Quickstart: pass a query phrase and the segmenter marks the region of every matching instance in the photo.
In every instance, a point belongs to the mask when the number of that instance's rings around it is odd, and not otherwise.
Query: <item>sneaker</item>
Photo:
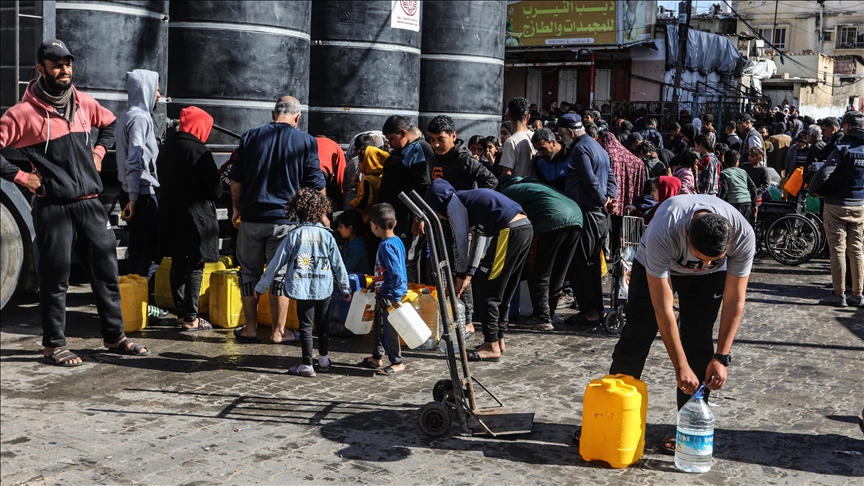
[[[161,318],[159,319],[165,318],[169,315],[168,311],[153,305],[148,305],[147,312],[148,317],[157,318]]]
[[[516,323],[511,323],[511,327],[519,329],[526,329],[543,331],[547,331],[554,330],[554,327],[551,322],[545,322],[542,318],[533,315],[529,317]]]
[[[848,307],[847,303],[847,299],[845,294],[837,295],[832,293],[829,297],[824,298],[819,301],[819,305],[825,305],[837,307]]]
[[[571,306],[576,302],[573,296],[567,294],[563,294],[558,300],[556,308],[559,309],[569,308]]]
[[[298,376],[308,377],[312,377],[316,376],[314,369],[310,366],[302,364],[298,364],[293,366],[289,369],[288,374]]]
[[[847,297],[846,301],[849,307],[864,307],[864,294],[857,296],[851,296]]]
[[[319,366],[319,371],[323,373],[324,373],[328,372],[331,365],[331,362],[329,358],[329,355],[325,355],[323,356],[319,356],[318,362]]]

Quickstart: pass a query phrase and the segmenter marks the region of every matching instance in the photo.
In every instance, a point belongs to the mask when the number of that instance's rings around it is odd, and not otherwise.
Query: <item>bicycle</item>
[[[623,226],[619,249],[612,263],[611,275],[612,281],[610,296],[610,309],[603,321],[604,327],[609,334],[620,334],[627,321],[626,313],[630,276],[638,245],[645,230],[646,226],[642,217],[623,216]]]

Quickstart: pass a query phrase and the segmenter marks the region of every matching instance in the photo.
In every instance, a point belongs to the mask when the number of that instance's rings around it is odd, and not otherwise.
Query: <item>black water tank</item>
[[[400,114],[416,124],[418,112],[418,101],[420,77],[420,32],[411,30],[391,27],[391,9],[393,4],[389,1],[344,1],[316,0],[312,7],[312,31],[309,118],[309,133],[314,134],[326,134],[341,144],[347,144],[356,133],[369,130],[380,130],[389,115]],[[419,2],[412,1],[396,1],[396,8],[419,8]]]
[[[77,89],[89,94],[118,117],[128,108],[125,74],[135,69],[146,69],[159,73],[162,93],[167,91],[168,0],[72,1],[56,1],[56,37],[65,42],[75,58],[73,73],[73,83]],[[165,103],[159,103],[154,114],[157,135],[164,132],[166,109]]]
[[[305,129],[309,81],[309,52],[310,2],[289,0],[271,1],[172,1],[170,6],[169,67],[171,82],[169,115],[176,118],[183,107],[195,105],[211,114],[216,124],[241,134],[251,128],[269,123],[276,99],[285,94],[296,97],[304,108],[298,128]],[[216,144],[236,144],[237,140],[213,130],[208,142]]]
[[[506,1],[458,1],[423,0],[422,51],[420,89],[419,126],[425,133],[429,121],[438,114],[444,114],[453,118],[459,137],[466,142],[471,135],[497,135],[500,127],[502,108],[504,56],[504,36],[506,21]]]

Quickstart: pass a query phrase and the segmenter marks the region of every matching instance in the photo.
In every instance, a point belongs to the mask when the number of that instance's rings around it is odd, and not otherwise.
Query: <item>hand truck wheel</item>
[[[438,402],[430,402],[421,407],[418,419],[418,423],[420,428],[423,433],[431,437],[441,437],[449,432],[452,421],[450,410],[442,404]]]
[[[626,322],[625,305],[618,305],[617,308],[610,309],[610,310],[606,315],[603,322],[604,327],[608,333],[616,335],[621,333]]]
[[[449,402],[454,402],[455,400],[454,388],[453,388],[451,379],[440,379],[434,386],[432,392],[433,400],[438,403],[442,403],[445,399]]]

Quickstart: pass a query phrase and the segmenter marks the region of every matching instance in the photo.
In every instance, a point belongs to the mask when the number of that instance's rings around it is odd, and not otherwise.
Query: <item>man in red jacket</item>
[[[67,293],[72,249],[77,254],[89,277],[100,319],[104,345],[112,352],[136,356],[149,356],[150,351],[126,338],[120,304],[115,237],[107,223],[108,217],[97,196],[103,189],[99,173],[105,150],[113,144],[116,120],[113,114],[89,96],[72,87],[73,57],[61,40],[49,39],[40,44],[36,69],[41,77],[30,82],[22,100],[6,112],[0,120],[0,149],[11,145],[28,157],[33,167],[32,173],[18,170],[5,160],[0,169],[0,176],[26,187],[38,196],[33,205],[33,212],[38,252],[38,270],[40,282],[40,309],[43,326],[44,361],[49,364],[70,367],[83,364],[81,359],[66,347],[65,326]],[[99,130],[94,149],[90,148],[89,139],[91,127]]]

